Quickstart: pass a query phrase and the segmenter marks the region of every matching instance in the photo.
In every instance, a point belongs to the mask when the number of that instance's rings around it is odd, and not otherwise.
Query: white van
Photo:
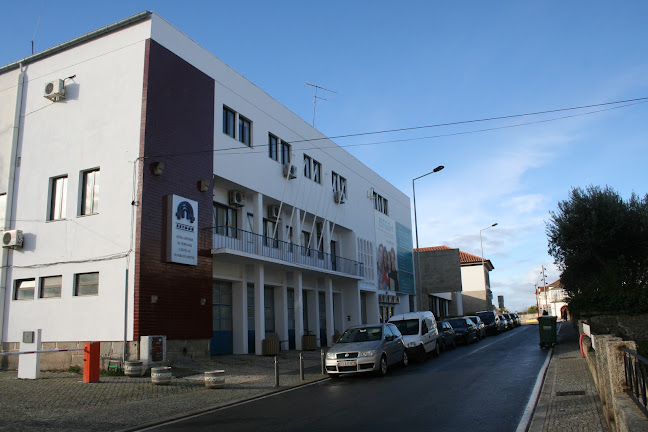
[[[440,347],[437,342],[438,336],[438,331],[436,321],[432,312],[428,311],[418,311],[395,315],[390,318],[389,322],[394,324],[399,330],[403,336],[404,343],[410,358],[417,358],[421,360],[425,359],[426,354],[432,352],[437,357],[440,352]]]

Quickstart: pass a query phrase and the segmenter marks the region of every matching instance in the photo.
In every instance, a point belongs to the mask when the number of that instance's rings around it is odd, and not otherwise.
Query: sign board
[[[172,262],[191,265],[197,265],[198,247],[198,202],[175,195],[169,195],[167,202],[167,262]]]

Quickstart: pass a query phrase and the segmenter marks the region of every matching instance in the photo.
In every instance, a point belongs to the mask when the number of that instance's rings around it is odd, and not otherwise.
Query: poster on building
[[[172,262],[191,265],[197,265],[198,247],[198,202],[175,195],[169,195],[167,201],[167,258],[167,262]]]
[[[411,229],[397,222],[396,225],[397,252],[397,257],[399,280],[399,291],[404,293],[415,294],[413,256],[412,233]]]
[[[385,215],[379,212],[375,212],[376,239],[377,249],[377,274],[378,288],[384,290],[399,291],[398,269],[397,256],[396,252],[397,248],[395,222]]]

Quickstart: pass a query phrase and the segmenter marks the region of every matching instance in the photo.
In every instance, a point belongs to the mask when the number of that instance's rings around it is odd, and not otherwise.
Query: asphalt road
[[[516,430],[531,395],[532,389],[548,353],[538,348],[538,326],[523,326],[503,334],[486,338],[479,342],[442,353],[439,358],[430,358],[422,363],[411,363],[407,368],[392,367],[386,377],[382,378],[365,375],[345,376],[337,380],[328,380],[236,406],[218,410],[156,427],[160,431],[195,430],[262,431],[323,431],[344,430],[399,431],[404,429],[426,431],[450,431],[507,432]]]

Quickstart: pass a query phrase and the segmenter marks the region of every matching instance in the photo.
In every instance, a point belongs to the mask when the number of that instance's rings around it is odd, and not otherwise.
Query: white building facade
[[[283,349],[304,349],[304,343],[327,346],[336,334],[353,325],[387,320],[391,314],[410,311],[414,292],[409,198],[315,129],[154,13],[144,12],[0,69],[0,214],[4,214],[0,301],[2,350],[14,349],[25,330],[42,329],[42,341],[63,346],[85,341],[102,341],[102,353],[114,357],[137,358],[139,340],[146,335],[165,335],[169,351],[203,355],[225,353],[262,353],[262,343],[269,332],[277,335]]]

